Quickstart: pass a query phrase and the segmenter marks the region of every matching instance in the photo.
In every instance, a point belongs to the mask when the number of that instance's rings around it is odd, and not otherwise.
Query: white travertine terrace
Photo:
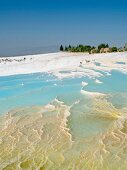
[[[53,74],[62,79],[62,78],[77,77],[83,76],[98,77],[102,76],[100,72],[98,71],[102,71],[107,72],[108,75],[111,70],[116,70],[120,71],[124,73],[127,73],[127,52],[117,53],[97,54],[73,53],[57,52],[59,53],[42,54],[25,56],[0,58],[0,76],[4,76],[20,74],[27,74],[32,73],[45,72]],[[62,74],[61,71],[66,71]],[[95,64],[99,62],[99,65]]]

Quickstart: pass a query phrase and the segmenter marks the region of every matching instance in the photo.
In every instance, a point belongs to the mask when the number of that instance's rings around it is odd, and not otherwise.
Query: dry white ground
[[[46,72],[51,73],[55,75],[59,78],[73,77],[86,75],[90,77],[97,77],[102,76],[100,72],[97,71],[99,71],[106,72],[108,76],[108,73],[109,75],[111,70],[117,70],[127,74],[127,52],[117,53],[97,54],[93,54],[73,53],[68,53],[60,52],[58,53],[44,54],[34,55],[15,57],[8,57],[0,58],[0,76],[4,76],[20,74],[24,74],[42,72]]]

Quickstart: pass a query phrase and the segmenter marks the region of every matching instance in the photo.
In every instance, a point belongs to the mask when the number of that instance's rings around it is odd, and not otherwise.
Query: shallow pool
[[[112,170],[117,169],[122,170],[126,170],[127,164],[127,150],[126,146],[127,142],[127,75],[120,72],[112,71],[110,76],[105,73],[104,72],[102,77],[91,78],[87,77],[59,79],[51,74],[44,74],[40,73],[34,74],[0,77],[0,159],[0,169],[8,170],[12,169],[21,170],[29,170],[33,169],[44,170],[54,170],[58,169],[67,170]]]

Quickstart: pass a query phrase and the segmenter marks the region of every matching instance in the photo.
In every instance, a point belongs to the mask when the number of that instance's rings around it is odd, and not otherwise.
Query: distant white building
[[[100,51],[100,53],[107,53],[111,52],[111,49],[109,48],[101,48]]]

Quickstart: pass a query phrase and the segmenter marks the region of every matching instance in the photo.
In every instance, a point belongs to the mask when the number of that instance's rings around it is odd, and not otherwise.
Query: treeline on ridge
[[[109,45],[107,44],[101,43],[103,44],[98,45],[98,47],[91,46],[89,45],[83,45],[71,46],[71,45],[63,47],[65,46],[61,45],[60,47],[60,51],[71,52],[87,52],[91,54],[92,53],[101,53],[114,52],[118,52],[127,51],[127,44],[124,44],[126,45],[122,48],[121,46],[121,48],[113,47],[109,47]]]

